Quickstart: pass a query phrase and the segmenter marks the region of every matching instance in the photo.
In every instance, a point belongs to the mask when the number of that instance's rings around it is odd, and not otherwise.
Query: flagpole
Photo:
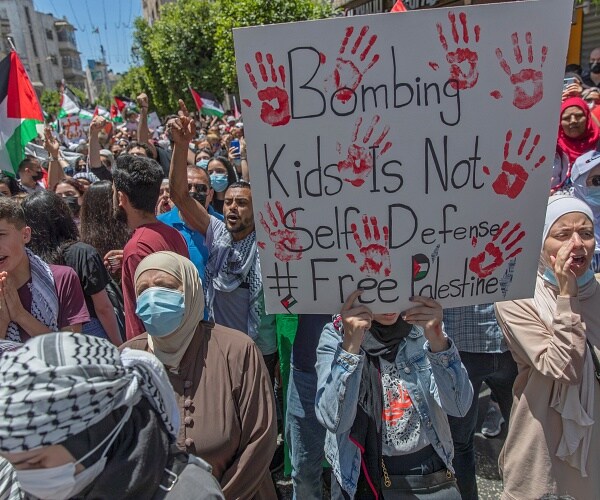
[[[13,51],[17,52],[16,49],[16,48],[12,39],[12,37],[8,36],[6,37]]]

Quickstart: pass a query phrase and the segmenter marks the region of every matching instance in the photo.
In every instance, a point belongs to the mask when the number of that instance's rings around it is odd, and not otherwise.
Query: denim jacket
[[[403,377],[411,399],[420,416],[424,432],[437,453],[452,472],[453,446],[447,415],[462,417],[469,411],[473,395],[473,389],[454,343],[449,339],[450,347],[446,351],[434,353],[430,351],[422,329],[414,325],[407,338],[401,341],[395,362]],[[361,467],[361,450],[350,439],[350,433],[356,414],[360,383],[365,354],[363,350],[358,354],[350,354],[342,349],[342,334],[330,323],[325,326],[319,342],[316,367],[318,382],[315,406],[317,418],[326,429],[325,455],[343,489],[351,495],[355,495]]]

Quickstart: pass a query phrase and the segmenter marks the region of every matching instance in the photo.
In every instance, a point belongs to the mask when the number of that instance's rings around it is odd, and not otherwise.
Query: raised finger
[[[179,110],[178,114],[181,116],[189,116],[189,112],[186,106],[184,101],[181,99],[178,100],[179,106]]]
[[[341,311],[344,312],[348,311],[353,308],[354,303],[363,292],[363,290],[359,289],[358,289],[353,292],[350,295],[347,299],[343,306],[342,305]]]

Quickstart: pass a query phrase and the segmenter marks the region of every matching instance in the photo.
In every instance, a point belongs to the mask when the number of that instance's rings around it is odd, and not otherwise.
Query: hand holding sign
[[[541,51],[540,69],[535,69],[531,67],[526,67],[515,73],[513,73],[500,48],[496,48],[496,55],[503,70],[509,77],[511,83],[514,87],[513,105],[519,109],[529,109],[539,102],[543,96],[543,73],[541,69],[546,59],[548,50],[546,46],[542,46]],[[516,63],[520,66],[529,63],[529,65],[534,63],[533,45],[531,32],[526,32],[525,39],[527,46],[527,61],[524,61],[523,55],[519,43],[518,35],[516,32],[511,35],[513,45],[513,49]],[[491,94],[496,98],[502,97],[500,92],[496,91]],[[532,90],[528,93],[525,86],[531,86]]]
[[[258,90],[257,95],[258,99],[262,102],[260,116],[263,122],[275,127],[285,125],[289,122],[291,117],[290,113],[289,96],[285,88],[286,80],[285,70],[283,65],[279,65],[276,71],[274,60],[272,54],[267,53],[265,57],[270,69],[268,73],[263,58],[262,52],[256,52],[255,57],[263,84],[267,85],[264,88],[258,89],[258,84],[250,63],[245,63],[245,69],[253,87]],[[245,98],[244,102],[247,106],[251,107],[251,102]]]
[[[470,40],[467,24],[466,14],[462,11],[459,15],[459,19],[462,26],[462,41],[466,46],[459,46],[460,40],[454,12],[450,11],[448,14],[451,26],[452,38],[457,47],[452,51],[449,50],[448,42],[443,32],[443,28],[441,23],[436,24],[439,39],[442,46],[446,52],[446,59],[450,67],[450,79],[453,80],[452,85],[453,88],[463,90],[474,87],[478,80],[479,75],[478,68],[478,53],[467,46]],[[473,30],[475,36],[474,43],[478,43],[480,38],[480,26],[476,24]],[[429,63],[432,68],[437,69],[437,64]],[[464,65],[468,68],[463,69]]]
[[[356,187],[362,186],[367,178],[371,173],[373,168],[373,155],[378,157],[386,153],[392,145],[388,140],[380,152],[376,151],[388,135],[390,129],[389,125],[385,125],[380,134],[370,147],[368,145],[374,134],[374,130],[380,120],[380,115],[375,115],[364,135],[360,141],[359,136],[362,120],[362,116],[356,120],[352,141],[347,150],[347,158],[338,163],[338,170],[341,174],[345,175],[344,180]],[[341,146],[338,142],[337,147],[338,154],[341,154]]]
[[[504,223],[493,237],[491,241],[486,244],[484,251],[471,258],[469,264],[469,269],[479,277],[484,278],[490,275],[506,261],[511,259],[517,255],[523,250],[519,247],[507,256],[506,255],[525,235],[525,231],[520,231],[515,237],[515,233],[521,228],[521,224],[517,223],[502,239],[497,245],[496,242],[509,224],[509,220]]]
[[[509,150],[509,146],[512,139],[512,132],[510,129],[506,134],[506,139],[504,149],[504,160],[501,167],[501,172],[491,186],[497,194],[506,196],[512,199],[516,198],[522,191],[529,177],[529,174],[522,165],[529,163],[534,152],[540,140],[540,135],[536,134],[533,140],[532,145],[528,152],[523,156],[526,144],[531,134],[531,128],[527,128],[524,132],[521,142],[517,151],[518,159],[513,162],[508,162]],[[530,170],[535,170],[547,159],[542,154]]]
[[[363,26],[360,31],[349,53],[346,53],[347,46],[354,32],[354,27],[350,26],[346,30],[339,52],[339,56],[336,60],[333,76],[337,91],[336,95],[336,99],[343,103],[347,102],[352,97],[353,93],[361,82],[364,75],[379,59],[379,54],[375,54],[369,62],[365,64],[365,61],[377,39],[377,35],[373,35],[367,40],[364,38],[369,30],[369,26]],[[361,46],[362,50],[358,53]]]
[[[276,201],[275,206],[279,216],[279,220],[274,214],[270,203],[265,204],[273,228],[267,223],[261,211],[260,216],[261,224],[271,240],[275,245],[275,257],[282,262],[288,262],[292,260],[300,260],[302,257],[302,247],[299,245],[297,233],[286,225],[287,219],[280,201]],[[294,210],[291,215],[292,228],[296,226],[296,214]]]
[[[382,268],[386,277],[390,275],[391,271],[391,266],[389,254],[389,231],[387,226],[383,226],[383,243],[381,240],[381,233],[379,227],[377,217],[371,217],[370,220],[373,232],[369,224],[369,218],[365,215],[362,219],[363,223],[364,243],[358,231],[356,224],[352,223],[351,228],[355,241],[363,258],[363,262],[359,268],[361,272],[369,274],[380,274]],[[347,258],[354,264],[358,263],[354,254],[347,254]]]

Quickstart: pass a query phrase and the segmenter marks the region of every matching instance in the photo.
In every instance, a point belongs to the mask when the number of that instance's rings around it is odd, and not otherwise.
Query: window
[[[50,56],[50,59],[53,65],[58,65],[58,60],[57,56],[53,54],[53,55]]]
[[[54,38],[53,30],[49,29],[46,29],[46,36],[48,40],[53,40]]]
[[[36,65],[38,76],[39,81],[43,81],[42,75],[42,71],[41,66],[40,64],[36,64]]]

